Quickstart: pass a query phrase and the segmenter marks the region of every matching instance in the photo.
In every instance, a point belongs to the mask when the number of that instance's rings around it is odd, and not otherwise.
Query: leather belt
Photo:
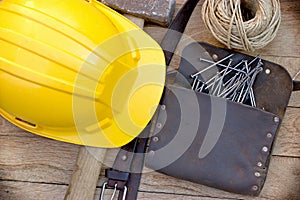
[[[150,125],[148,125],[143,131],[140,135],[141,138],[136,138],[131,142],[121,148],[118,153],[115,160],[113,165],[111,169],[106,169],[105,176],[109,179],[103,184],[103,188],[100,197],[101,200],[104,199],[105,188],[109,188],[114,189],[113,196],[112,194],[111,200],[115,195],[116,191],[119,190],[118,200],[129,200],[137,198],[138,189],[140,182],[142,171],[144,164],[144,152],[146,151],[147,143],[147,138],[141,137],[143,135],[148,135],[150,132]]]
[[[144,164],[144,154],[146,151],[150,129],[151,125],[149,124],[143,131],[140,136],[131,142],[121,148],[117,155],[112,168],[106,170],[105,175],[108,179],[103,185],[103,188],[100,196],[100,200],[104,199],[105,190],[108,188],[113,189],[113,193],[110,199],[113,199],[116,194],[117,190],[119,190],[118,200],[132,200],[137,199],[138,190],[140,182],[142,171]],[[200,0],[188,0],[182,7],[178,12],[170,26],[161,43],[161,46],[164,52],[166,60],[166,66],[168,67],[172,59],[175,50],[180,40],[192,13],[197,4]]]

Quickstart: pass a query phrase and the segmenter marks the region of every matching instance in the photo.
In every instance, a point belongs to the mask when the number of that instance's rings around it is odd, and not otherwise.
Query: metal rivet
[[[268,152],[268,147],[264,146],[262,149],[263,152]]]
[[[258,167],[262,167],[262,162],[258,162],[257,165]]]
[[[152,158],[155,154],[155,151],[151,150],[150,152],[149,150],[149,154]]]
[[[157,129],[158,127],[159,129],[163,126],[162,125],[161,123],[157,123],[156,127],[157,125]]]
[[[213,54],[212,57],[214,61],[218,60],[218,56],[215,54]]]
[[[161,105],[161,109],[164,110],[166,109],[166,106],[165,105]]]
[[[253,174],[257,177],[260,177],[262,175],[258,172],[256,172]]]
[[[272,138],[273,134],[272,136],[272,133],[268,133],[267,136],[267,138]]]
[[[157,137],[153,137],[153,141],[156,142],[160,141],[159,140],[159,138]]]
[[[277,117],[274,117],[274,122],[277,123],[280,121],[279,117],[275,116]]]
[[[255,186],[252,186],[252,190],[257,191],[258,190],[258,186],[257,185],[253,185]]]
[[[120,158],[124,161],[127,160],[127,156],[125,155],[124,155]]]
[[[265,72],[268,76],[271,72],[271,70],[270,69],[266,69]]]

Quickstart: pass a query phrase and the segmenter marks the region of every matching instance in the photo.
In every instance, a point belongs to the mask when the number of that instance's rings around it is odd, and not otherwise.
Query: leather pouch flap
[[[265,180],[273,142],[280,123],[280,118],[273,114],[262,110],[238,103],[232,102],[222,98],[215,97],[202,93],[198,93],[186,88],[167,85],[165,91],[165,97],[162,103],[156,123],[154,134],[151,141],[146,159],[146,166],[165,174],[232,192],[251,195],[258,195],[261,190]]]

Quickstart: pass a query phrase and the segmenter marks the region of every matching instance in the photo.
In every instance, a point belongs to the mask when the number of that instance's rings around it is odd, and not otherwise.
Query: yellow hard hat
[[[129,142],[143,130],[152,117],[162,95],[165,79],[165,61],[162,49],[154,40],[135,25],[125,18],[97,1],[91,0],[66,0],[62,1],[52,0],[43,1],[37,0],[1,0],[0,6],[0,114],[14,124],[30,132],[50,138],[71,143],[92,146],[109,148],[121,146]]]

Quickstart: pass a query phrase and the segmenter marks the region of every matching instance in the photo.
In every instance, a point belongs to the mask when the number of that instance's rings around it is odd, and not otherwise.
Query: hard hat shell
[[[54,0],[41,1],[37,0],[1,0],[0,6],[0,114],[14,124],[30,132],[53,139],[76,144],[108,148],[119,147],[129,142],[141,132],[151,119],[162,95],[165,78],[165,60],[162,50],[154,40],[130,21],[97,1],[73,0],[66,0],[62,1]]]

